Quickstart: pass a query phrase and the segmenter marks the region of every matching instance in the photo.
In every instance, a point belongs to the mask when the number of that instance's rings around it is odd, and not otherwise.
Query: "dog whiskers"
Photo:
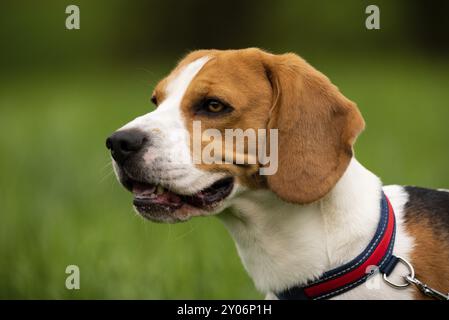
[[[112,169],[104,175],[100,180],[99,182],[100,184],[104,182],[106,180],[111,177],[114,172]]]
[[[192,233],[195,229],[195,227],[191,225],[191,224],[190,220],[189,222],[186,223],[189,224],[190,228],[191,229],[187,231],[173,239],[175,241],[177,241],[181,239],[186,237],[188,235]]]

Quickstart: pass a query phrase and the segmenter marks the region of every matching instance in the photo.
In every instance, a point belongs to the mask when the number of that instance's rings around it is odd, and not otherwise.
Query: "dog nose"
[[[125,130],[121,131],[118,131],[114,133],[106,139],[106,147],[111,150],[111,154],[114,160],[119,164],[123,164],[126,159],[137,152],[142,148],[144,144],[147,139],[145,134],[143,132],[136,130]]]

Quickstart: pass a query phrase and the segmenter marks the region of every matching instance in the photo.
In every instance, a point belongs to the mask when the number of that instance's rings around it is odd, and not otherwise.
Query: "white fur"
[[[267,294],[267,298],[274,298],[273,293],[294,285],[304,283],[319,276],[324,272],[348,262],[362,252],[374,235],[380,216],[381,183],[378,178],[353,159],[344,175],[329,194],[319,201],[312,204],[302,206],[283,202],[270,191],[244,191],[231,201],[231,211],[220,216],[236,241],[237,248],[245,267],[254,281],[257,288]],[[411,289],[399,290],[387,286],[377,275],[369,279],[369,283],[361,285],[334,298],[339,299],[412,299]],[[403,206],[407,199],[407,195],[401,187],[386,187],[385,191],[395,210],[397,221],[397,235],[394,253],[408,259],[414,241],[406,234],[402,224]],[[398,266],[391,278],[398,281],[398,275],[406,274],[402,266]]]
[[[137,129],[150,133],[150,145],[142,158],[146,169],[144,173],[146,179],[165,186],[178,193],[185,194],[193,194],[207,187],[225,175],[221,173],[212,173],[198,169],[193,163],[189,146],[189,134],[181,114],[180,106],[185,93],[193,79],[210,58],[202,57],[192,62],[183,68],[169,80],[166,89],[166,99],[162,101],[155,111],[139,117],[125,125],[120,130]]]
[[[223,206],[229,206],[230,210],[219,215],[234,238],[243,263],[259,290],[267,294],[267,298],[275,298],[274,293],[294,285],[303,283],[318,277],[324,272],[348,262],[362,252],[374,235],[380,216],[381,180],[353,159],[341,179],[327,196],[317,202],[304,206],[283,202],[272,192],[268,190],[251,191],[237,185]],[[180,109],[181,102],[185,93],[195,76],[208,61],[206,56],[191,63],[172,76],[167,86],[166,98],[155,111],[140,117],[120,129],[138,129],[151,133],[151,144],[144,156],[147,179],[163,185],[179,193],[195,193],[208,186],[223,176],[219,173],[213,173],[196,168],[190,154],[188,133]],[[334,298],[337,299],[412,299],[412,289],[398,290],[387,286],[378,275],[374,275],[368,282]],[[403,225],[403,207],[407,200],[407,194],[401,186],[384,187],[396,213],[397,231],[394,253],[408,259],[413,245],[413,239],[407,235]],[[397,281],[400,275],[406,274],[406,270],[399,265],[391,278]]]

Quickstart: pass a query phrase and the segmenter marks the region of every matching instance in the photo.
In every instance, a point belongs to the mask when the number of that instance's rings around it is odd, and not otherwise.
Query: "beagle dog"
[[[201,50],[190,53],[155,88],[152,99],[157,109],[126,124],[107,139],[106,144],[111,151],[115,173],[123,186],[134,194],[133,207],[142,216],[152,221],[171,223],[185,221],[193,217],[215,215],[222,220],[234,239],[243,264],[258,289],[269,299],[283,298],[286,293],[305,288],[331,270],[340,268],[365,252],[380,229],[381,212],[386,208],[394,213],[394,223],[387,253],[406,263],[397,263],[386,277],[390,282],[404,286],[399,289],[383,281],[381,272],[374,272],[360,282],[325,296],[335,299],[421,299],[426,297],[417,287],[403,280],[413,266],[415,278],[446,294],[449,288],[449,192],[394,185],[383,186],[381,180],[354,158],[353,145],[365,124],[356,104],[346,98],[330,80],[297,55],[291,53],[276,55],[254,48],[239,50]],[[223,133],[226,129],[277,130],[277,141],[265,140],[266,144],[278,144],[277,171],[269,175],[260,175],[261,162],[243,164],[232,161],[212,163],[194,162],[192,154],[194,122],[201,122],[201,133],[213,128]],[[236,160],[237,148],[226,149],[219,155]],[[244,157],[250,154],[246,145],[241,151]],[[200,146],[205,147],[205,141],[201,137]]]

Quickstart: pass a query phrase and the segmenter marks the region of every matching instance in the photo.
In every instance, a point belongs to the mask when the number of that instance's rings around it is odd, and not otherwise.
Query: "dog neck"
[[[220,216],[234,238],[240,256],[246,269],[260,291],[267,293],[278,292],[289,287],[300,284],[321,276],[324,272],[348,262],[362,252],[374,235],[379,219],[381,192],[381,181],[353,158],[343,176],[331,191],[323,198],[316,202],[306,205],[299,205],[284,202],[269,190],[245,191],[233,200],[230,210]]]

